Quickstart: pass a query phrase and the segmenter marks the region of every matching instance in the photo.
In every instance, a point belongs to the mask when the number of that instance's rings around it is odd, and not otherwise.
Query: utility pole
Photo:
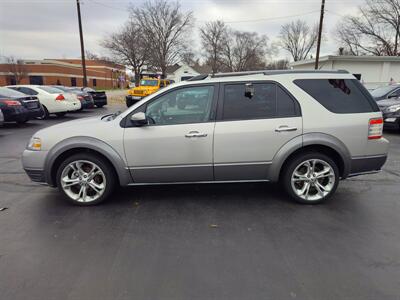
[[[81,55],[83,74],[83,87],[86,87],[87,85],[87,80],[86,67],[85,56],[84,45],[82,27],[81,17],[80,8],[80,1],[78,0],[76,0],[77,6],[78,19],[79,27],[80,41],[81,51]]]
[[[324,13],[325,5],[325,0],[322,0],[321,5],[321,9],[319,27],[318,37],[317,46],[317,50],[315,64],[315,70],[318,70],[319,66],[320,49],[321,43],[322,34],[323,24]]]

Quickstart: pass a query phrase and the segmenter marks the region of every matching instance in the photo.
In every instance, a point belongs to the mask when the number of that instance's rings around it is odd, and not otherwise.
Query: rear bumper
[[[44,113],[43,109],[40,106],[39,108],[33,109],[29,109],[28,112],[28,118],[30,119],[34,119],[40,117],[42,117]]]
[[[29,119],[29,114],[28,110],[24,107],[20,106],[16,107],[6,107],[2,108],[2,110],[4,117],[4,122],[17,122],[21,121],[21,122],[26,120]]]
[[[129,107],[138,102],[141,100],[142,100],[143,97],[129,95],[127,96],[126,97],[126,105]]]
[[[364,174],[373,173],[374,173],[381,170],[382,166],[383,166],[387,159],[387,155],[378,155],[374,156],[368,156],[356,157],[351,159],[351,163],[350,174],[347,176],[350,177]]]
[[[94,106],[94,102],[92,101],[82,101],[81,103],[81,107],[82,109],[93,108]]]
[[[107,105],[107,98],[105,97],[103,98],[93,98],[94,104],[95,105]]]

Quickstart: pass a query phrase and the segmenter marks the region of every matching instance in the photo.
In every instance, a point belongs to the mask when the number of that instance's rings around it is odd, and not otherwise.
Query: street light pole
[[[322,34],[323,24],[324,12],[325,4],[325,0],[322,0],[321,5],[321,9],[319,26],[318,39],[317,44],[317,48],[315,64],[315,70],[318,70],[319,66],[320,49],[321,43]]]
[[[84,45],[82,27],[81,17],[80,8],[80,1],[78,0],[76,0],[77,6],[78,19],[79,27],[80,41],[81,51],[81,55],[83,74],[83,87],[86,87],[87,85],[87,80],[86,67],[85,56]]]

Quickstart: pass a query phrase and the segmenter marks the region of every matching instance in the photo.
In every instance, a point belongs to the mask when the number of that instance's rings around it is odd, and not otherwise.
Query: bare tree
[[[307,58],[311,50],[313,50],[316,46],[318,35],[318,26],[309,26],[306,22],[301,20],[297,20],[283,25],[280,31],[280,41],[281,47],[290,53],[294,61],[303,60]]]
[[[193,25],[194,20],[192,12],[182,13],[179,2],[170,2],[166,0],[150,0],[138,7],[131,7],[131,18],[136,20],[140,26],[144,37],[151,46],[151,55],[150,59],[153,66],[159,68],[164,76],[166,75],[166,69],[168,65],[172,65],[178,62],[182,57],[188,47],[189,33]]]
[[[222,63],[224,67],[224,70],[232,72],[240,71],[255,70],[265,68],[265,57],[268,51],[267,43],[268,39],[265,35],[260,36],[254,32],[229,31],[228,36],[223,48],[222,55]]]
[[[200,28],[200,35],[202,44],[206,57],[207,62],[211,67],[213,74],[219,72],[221,64],[224,45],[226,45],[228,38],[228,29],[224,22],[217,20],[217,21],[208,22],[204,26]]]
[[[286,59],[281,59],[270,62],[266,65],[266,69],[271,70],[284,70],[289,69],[289,61]]]
[[[18,59],[17,59],[13,56],[6,56],[5,59],[6,67],[6,71],[11,74],[10,76],[15,82],[15,84],[20,84],[22,80],[23,79],[27,77],[28,73],[26,65],[24,64],[22,60]]]
[[[399,55],[400,21],[400,0],[366,0],[364,5],[359,7],[359,12],[358,16],[345,16],[338,25],[336,31],[336,36],[341,45],[345,48],[345,51],[355,55],[367,54],[378,55],[385,55],[394,56]]]
[[[103,47],[109,50],[114,57],[114,60],[120,63],[130,66],[134,72],[136,84],[138,84],[140,79],[139,75],[143,67],[148,64],[150,58],[151,48],[143,33],[141,26],[137,23],[129,20],[119,31],[110,35],[101,43]]]

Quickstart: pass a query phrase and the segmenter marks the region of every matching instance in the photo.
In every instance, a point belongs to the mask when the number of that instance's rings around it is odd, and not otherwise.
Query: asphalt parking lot
[[[137,187],[118,190],[111,201],[97,207],[74,207],[61,200],[57,190],[31,183],[21,168],[20,156],[30,136],[38,129],[64,121],[117,110],[122,107],[112,107],[71,114],[62,119],[36,121],[20,126],[9,124],[0,129],[0,208],[8,208],[0,212],[0,299],[262,299],[400,299],[400,133],[386,132],[385,136],[391,141],[389,160],[380,174],[353,178],[342,182],[333,198],[323,205],[313,206],[293,204],[274,184],[237,184]]]

